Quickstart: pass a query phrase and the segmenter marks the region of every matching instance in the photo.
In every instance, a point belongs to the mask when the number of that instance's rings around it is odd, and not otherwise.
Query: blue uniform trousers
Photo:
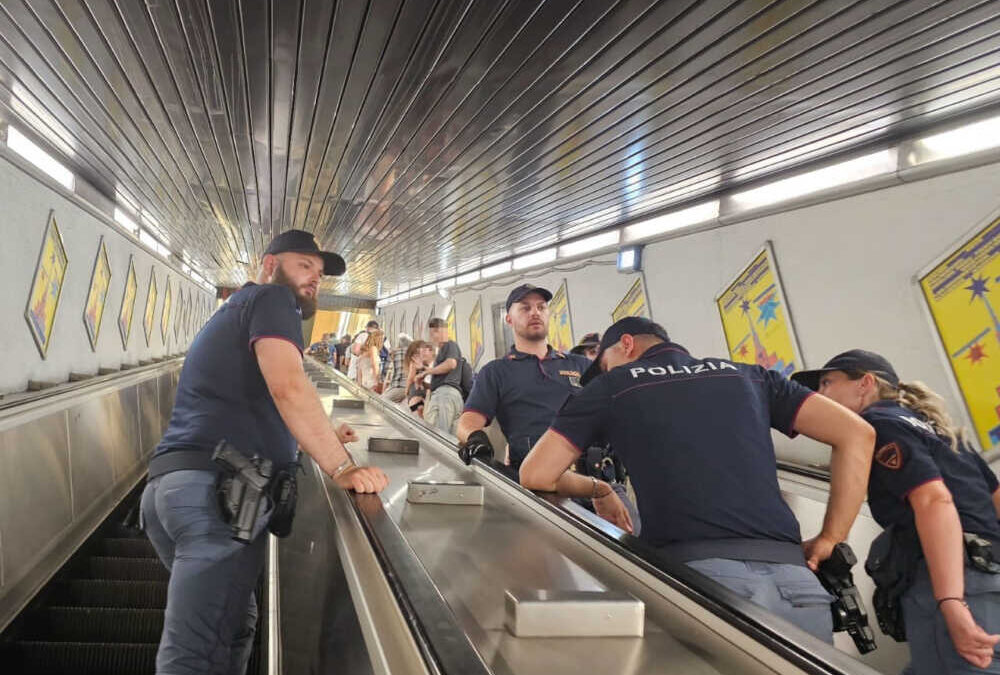
[[[803,565],[713,558],[703,560],[689,561],[687,565],[743,597],[796,625],[827,643],[833,644],[833,626],[830,604],[834,599],[822,586],[815,574]]]
[[[1000,673],[1000,663],[995,652],[994,660],[987,669],[980,669],[963,660],[954,649],[942,614],[938,611],[925,561],[921,561],[914,583],[903,595],[901,603],[911,657],[911,663],[904,672],[913,675],[953,675],[979,673]],[[994,634],[1000,633],[1000,575],[987,574],[966,566],[965,571],[965,599],[975,620],[987,633]]]
[[[243,544],[232,539],[232,530],[221,518],[215,490],[216,474],[206,471],[180,470],[154,478],[146,485],[141,502],[141,513],[147,535],[170,574],[164,626],[156,661],[156,674],[161,675],[243,675],[250,657],[257,616],[254,592],[265,558],[267,512],[258,519],[251,544]]]

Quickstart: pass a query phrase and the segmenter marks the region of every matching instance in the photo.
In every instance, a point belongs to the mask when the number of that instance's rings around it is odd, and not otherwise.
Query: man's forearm
[[[348,457],[346,450],[340,441],[315,391],[303,377],[301,382],[289,385],[279,392],[272,392],[276,407],[287,427],[306,453],[315,459],[323,471],[329,475],[343,463]]]
[[[865,441],[833,447],[830,470],[830,494],[821,535],[832,541],[838,542],[845,541],[866,496],[868,480],[871,468],[871,452]]]
[[[449,373],[457,367],[457,362],[453,359],[449,358],[440,364],[430,368],[425,371],[425,374],[436,375],[441,375]]]

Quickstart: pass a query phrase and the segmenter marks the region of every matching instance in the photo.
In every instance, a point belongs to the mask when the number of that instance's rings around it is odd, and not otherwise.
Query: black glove
[[[494,451],[488,436],[484,430],[476,430],[469,435],[466,443],[459,448],[459,456],[466,465],[470,465],[473,458],[478,458],[483,461],[488,462],[492,460],[494,456]]]

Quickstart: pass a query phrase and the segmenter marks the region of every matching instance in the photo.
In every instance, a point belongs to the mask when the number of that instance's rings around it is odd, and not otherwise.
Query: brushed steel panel
[[[166,430],[172,414],[173,406],[176,390],[176,380],[177,376],[176,372],[161,374],[157,379],[158,401],[158,407],[160,415],[160,425],[161,433]]]
[[[14,584],[38,562],[38,556],[72,521],[70,472],[66,416],[64,412],[57,412],[3,432],[0,446],[0,531],[2,531],[5,583],[9,585]]]
[[[106,395],[79,404],[67,410],[66,414],[68,422],[73,514],[74,518],[85,510],[113,484],[115,477],[115,456],[128,441],[123,425],[123,412],[115,409],[118,396]]]
[[[145,456],[152,452],[162,435],[163,428],[161,424],[161,418],[158,405],[158,380],[152,379],[141,382],[137,387],[138,398],[139,444],[141,455]]]

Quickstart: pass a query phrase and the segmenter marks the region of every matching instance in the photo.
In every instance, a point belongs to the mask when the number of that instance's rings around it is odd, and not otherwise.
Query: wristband
[[[939,611],[943,602],[950,601],[956,601],[962,604],[966,608],[968,608],[968,604],[963,598],[959,597],[945,597],[937,600],[937,607]]]
[[[331,478],[335,479],[348,470],[357,466],[352,458],[348,453],[348,457],[330,474]]]

